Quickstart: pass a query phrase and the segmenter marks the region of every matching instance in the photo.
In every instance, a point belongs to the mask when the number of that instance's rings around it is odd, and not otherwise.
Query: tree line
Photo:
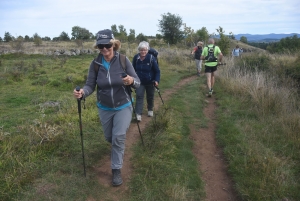
[[[203,41],[205,44],[209,37],[214,37],[217,35],[214,33],[209,33],[205,26],[197,30],[195,30],[188,26],[183,21],[182,17],[176,14],[172,14],[168,12],[169,13],[162,14],[158,24],[159,29],[159,33],[154,36],[147,36],[142,33],[136,34],[134,29],[129,29],[129,33],[123,25],[112,24],[111,29],[117,39],[118,39],[122,42],[131,42],[150,41],[150,46],[161,44],[161,40],[162,41],[169,45],[175,45],[179,43],[187,47],[192,47],[196,45],[198,41]],[[18,44],[22,44],[24,42],[34,42],[38,46],[44,41],[74,41],[80,46],[84,41],[89,40],[95,40],[97,33],[93,34],[88,29],[78,26],[74,26],[72,28],[71,37],[67,32],[63,31],[59,36],[51,38],[47,36],[43,37],[36,33],[31,37],[27,35],[23,36],[13,37],[9,32],[5,32],[4,38],[0,38],[0,42],[12,42],[17,49]],[[223,52],[226,56],[229,46],[229,37],[234,38],[234,34],[230,32],[230,35],[225,35],[225,30],[221,27],[216,29],[219,35],[218,44]]]
[[[146,41],[152,38],[159,40],[163,40],[169,44],[176,44],[182,42],[186,44],[196,44],[198,40],[207,40],[209,35],[208,30],[204,27],[195,31],[186,25],[183,21],[181,17],[174,14],[169,13],[161,15],[161,20],[159,20],[159,33],[154,36],[147,36],[140,32],[137,36],[134,29],[129,29],[129,33],[123,25],[118,25],[114,24],[110,27],[116,38],[118,38],[122,42],[132,42],[145,40]],[[14,37],[8,32],[4,32],[4,38],[0,37],[0,42],[10,42],[16,40],[22,40],[25,42],[33,42],[39,39],[42,41],[60,41],[83,40],[92,40],[96,38],[97,33],[93,34],[88,29],[78,26],[72,27],[71,37],[67,32],[63,31],[59,36],[51,38],[47,36],[43,37],[36,33],[31,37],[27,35]]]

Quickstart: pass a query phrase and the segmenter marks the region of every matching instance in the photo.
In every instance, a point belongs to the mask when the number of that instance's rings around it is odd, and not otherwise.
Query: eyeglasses
[[[111,48],[113,44],[109,43],[110,44],[99,44],[96,46],[100,49],[103,49],[105,46],[106,49],[110,49]]]

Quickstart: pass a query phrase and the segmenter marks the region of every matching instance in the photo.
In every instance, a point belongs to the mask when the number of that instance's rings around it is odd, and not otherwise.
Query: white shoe
[[[141,121],[141,115],[138,114],[136,115],[137,121]]]
[[[148,117],[153,117],[153,111],[148,111]]]

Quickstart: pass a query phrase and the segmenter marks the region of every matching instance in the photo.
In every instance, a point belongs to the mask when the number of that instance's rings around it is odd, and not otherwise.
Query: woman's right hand
[[[78,99],[82,98],[82,97],[84,93],[83,89],[81,89],[78,91],[77,92],[76,87],[73,92],[74,97]]]

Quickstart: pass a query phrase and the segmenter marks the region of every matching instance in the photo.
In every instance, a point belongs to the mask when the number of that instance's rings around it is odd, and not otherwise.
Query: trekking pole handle
[[[77,98],[78,104],[78,109],[79,115],[81,112],[81,104],[80,103],[81,99],[79,98]],[[80,87],[78,86],[76,86],[76,91],[80,92],[78,91],[80,91]]]
[[[124,78],[128,75],[126,73],[122,73],[122,78]]]
[[[159,91],[159,89],[155,84],[156,81],[154,79],[152,82],[154,87]]]

